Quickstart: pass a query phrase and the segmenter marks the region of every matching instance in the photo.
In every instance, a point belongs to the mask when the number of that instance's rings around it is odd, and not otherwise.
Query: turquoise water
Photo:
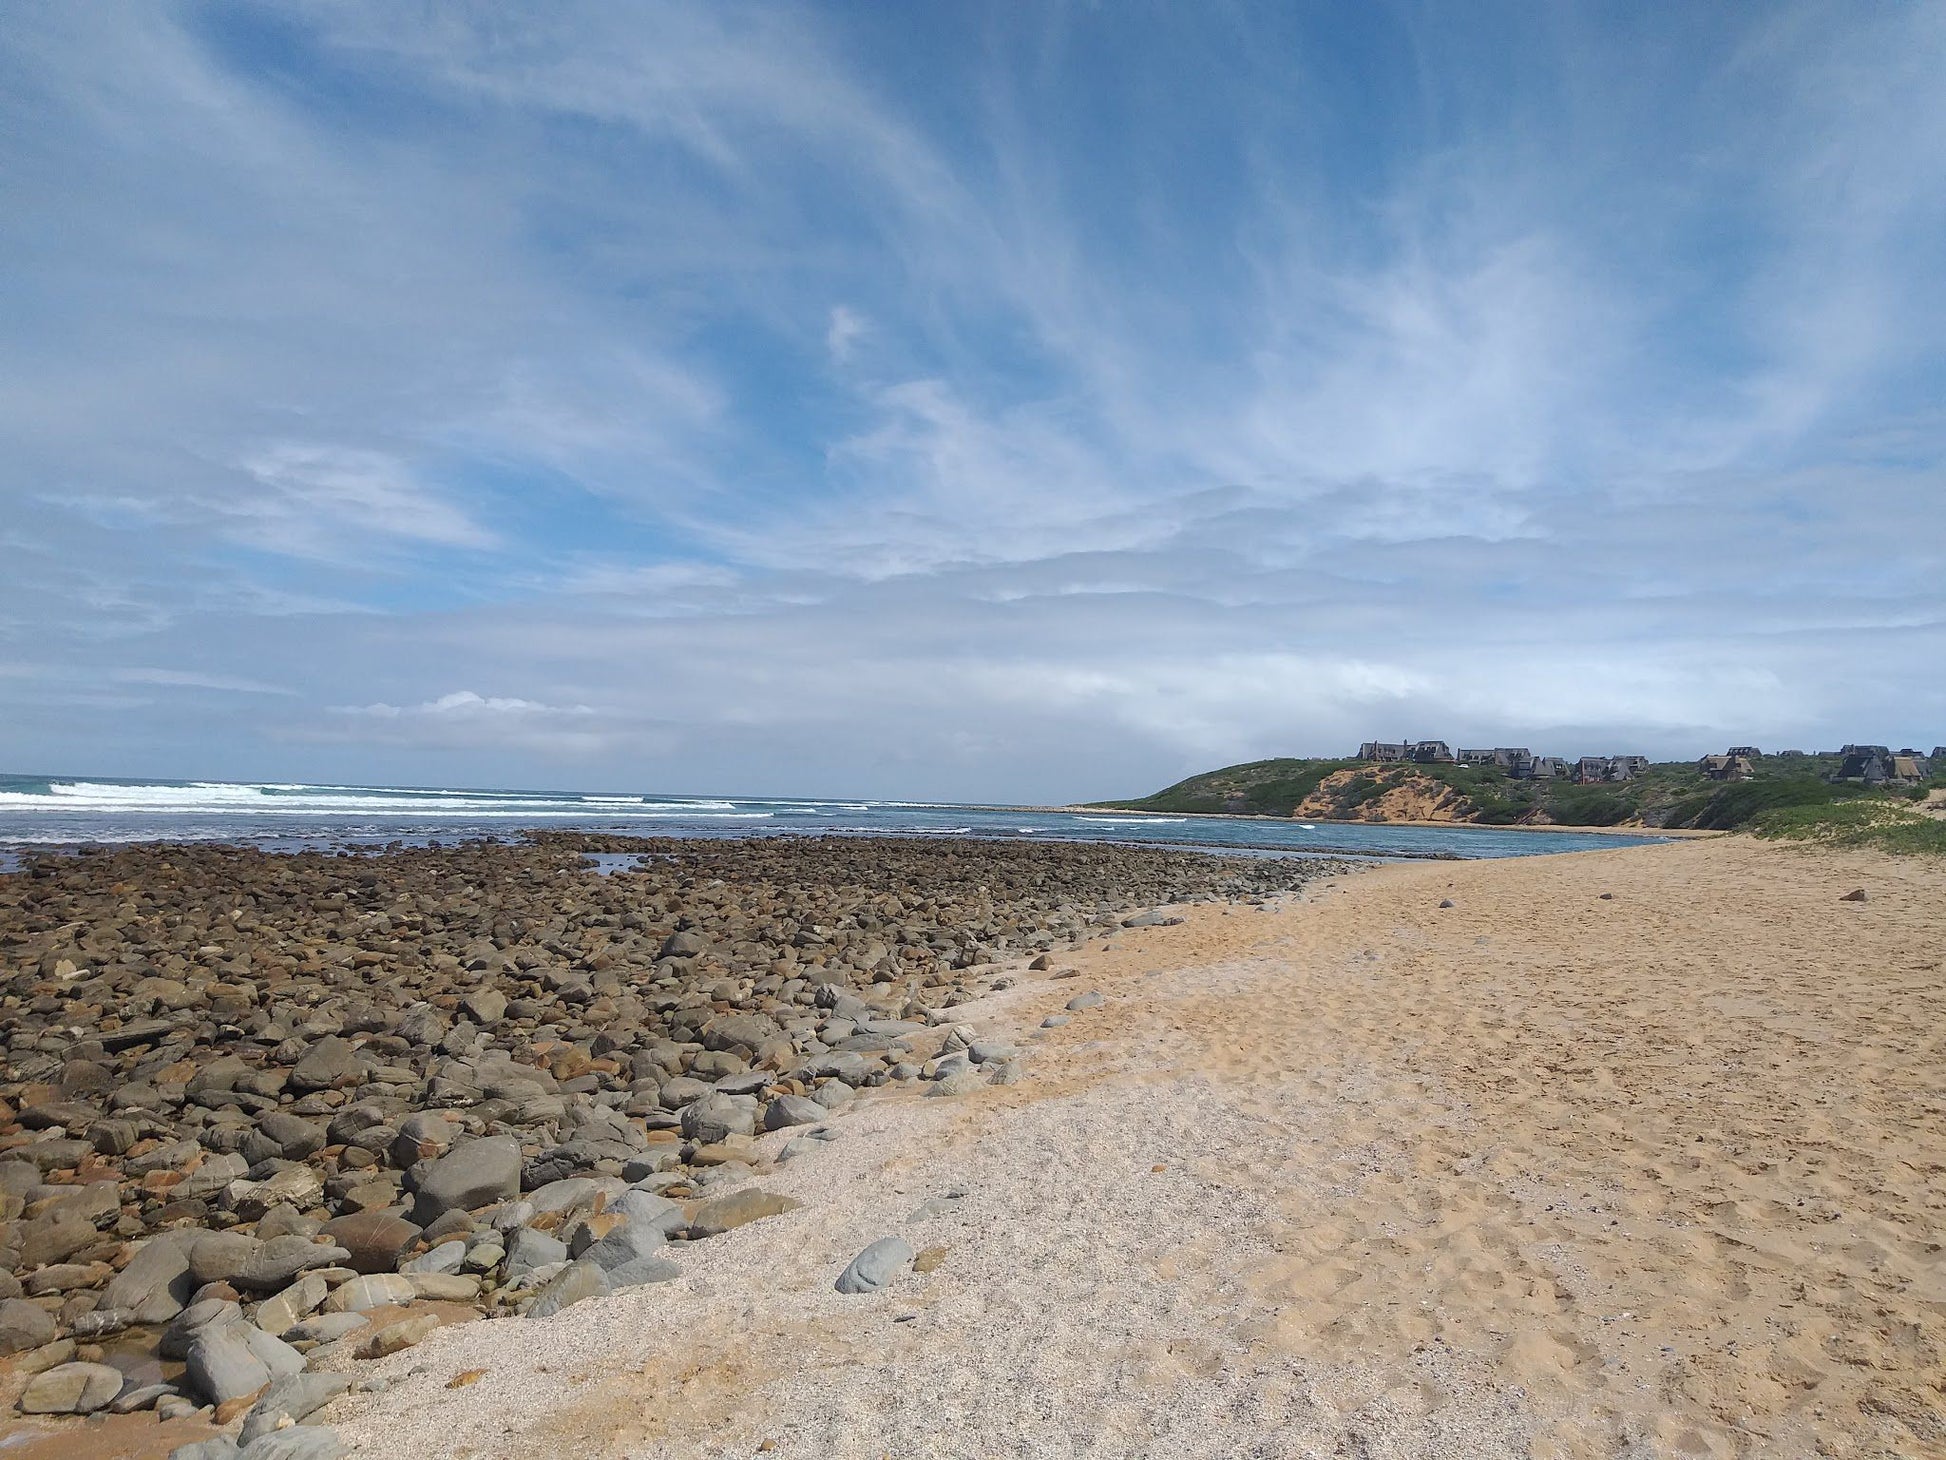
[[[511,835],[527,828],[559,828],[644,836],[714,837],[789,834],[888,834],[1156,843],[1247,849],[1266,853],[1489,858],[1611,847],[1654,838],[1462,828],[1306,824],[1283,820],[1098,814],[875,800],[690,796],[622,791],[589,793],[494,790],[0,776],[0,847],[167,840],[253,843],[279,849]]]

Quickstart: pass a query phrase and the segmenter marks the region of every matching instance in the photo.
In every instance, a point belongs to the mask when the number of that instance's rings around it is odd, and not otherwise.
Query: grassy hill
[[[1516,781],[1498,770],[1446,765],[1372,765],[1349,760],[1279,758],[1245,763],[1199,774],[1141,799],[1100,803],[1103,808],[1154,812],[1291,816],[1299,806],[1318,819],[1359,819],[1379,797],[1391,804],[1436,807],[1433,817],[1487,825],[1537,824],[1725,829],[1745,826],[1770,813],[1811,811],[1868,796],[1876,800],[1897,799],[1901,793],[1868,792],[1861,786],[1831,783],[1823,778],[1836,768],[1832,757],[1760,757],[1751,780],[1731,783],[1709,782],[1692,762],[1657,763],[1631,782],[1581,786],[1562,781]]]

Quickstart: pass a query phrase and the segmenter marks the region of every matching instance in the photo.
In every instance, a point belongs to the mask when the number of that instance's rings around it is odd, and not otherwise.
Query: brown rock
[[[334,1219],[324,1225],[323,1234],[329,1241],[351,1253],[346,1263],[362,1275],[393,1272],[401,1253],[420,1238],[422,1230],[404,1219],[383,1211],[365,1211]]]

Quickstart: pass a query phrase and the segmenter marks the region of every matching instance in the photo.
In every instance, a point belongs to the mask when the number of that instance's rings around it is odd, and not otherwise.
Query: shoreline
[[[1407,827],[1411,828],[1622,836],[1671,840],[1706,839],[1733,834],[1719,830],[1618,825],[1598,826],[1515,824],[1498,825],[1474,822],[1391,819],[1380,821],[1308,818],[1306,823],[1321,826],[1372,827]],[[1182,817],[1195,819],[1252,821],[1279,824],[1297,821],[1296,816],[1284,817],[1261,813],[1209,813],[1143,810],[1124,807],[1066,806],[1033,808],[1004,808],[1025,813],[1037,811],[1073,814]]]
[[[378,1370],[404,1388],[333,1407],[357,1454],[567,1455],[853,1457],[937,1453],[940,1437],[979,1434],[983,1453],[1160,1455],[1216,1460],[1276,1441],[1295,1453],[1506,1455],[1922,1453],[1946,1434],[1932,1360],[1946,1340],[1929,1251],[1946,1137],[1900,1113],[1933,1079],[1929,1052],[1946,1011],[1946,979],[1933,952],[1946,925],[1946,867],[1733,839],[1624,848],[1578,856],[1381,867],[1338,877],[1268,905],[1184,908],[1182,924],[1121,931],[1068,954],[1077,978],[1034,973],[960,1011],[981,1037],[1024,1042],[1023,1079],[941,1102],[888,1093],[860,1102],[819,1157],[764,1177],[803,1206],[722,1238],[712,1271],[531,1323],[446,1329]],[[875,1296],[832,1293],[832,1277],[867,1242],[893,1233],[937,1257]],[[1102,994],[1101,1007],[1064,1015],[1075,992]],[[449,1375],[485,1373],[459,1394]]]

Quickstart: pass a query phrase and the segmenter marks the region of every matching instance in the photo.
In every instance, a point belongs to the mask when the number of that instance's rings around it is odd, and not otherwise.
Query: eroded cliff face
[[[1474,820],[1478,809],[1465,794],[1406,765],[1382,769],[1354,768],[1334,772],[1321,781],[1316,791],[1295,807],[1292,818],[1382,822],[1413,821],[1462,823]]]

